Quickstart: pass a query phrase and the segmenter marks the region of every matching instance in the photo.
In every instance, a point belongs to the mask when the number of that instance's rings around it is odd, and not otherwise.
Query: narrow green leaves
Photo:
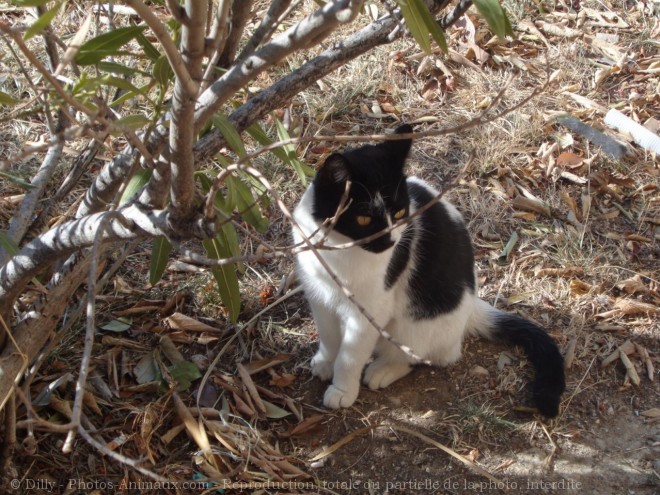
[[[124,204],[136,195],[139,190],[145,185],[151,176],[152,171],[148,169],[139,169],[131,178],[123,193],[119,203],[120,205]]]
[[[514,36],[511,24],[504,10],[498,1],[499,0],[473,0],[474,5],[475,5],[480,13],[485,19],[487,23],[494,33],[501,38],[505,38],[507,35]]]
[[[246,150],[238,132],[233,124],[225,115],[217,113],[212,116],[213,124],[222,134],[230,148],[241,158],[246,157]]]
[[[444,34],[437,23],[433,18],[431,14],[423,0],[398,0],[403,17],[410,32],[423,50],[427,53],[431,54],[431,43],[428,35],[431,34],[433,38],[441,49],[446,52],[448,48]]]
[[[171,243],[168,241],[166,237],[156,237],[153,241],[150,264],[149,281],[152,286],[159,282],[165,270],[172,247]]]
[[[230,321],[234,323],[237,321],[240,311],[240,292],[235,263],[211,267],[211,271],[216,281],[222,302],[227,309]],[[203,241],[203,246],[209,258],[218,259],[225,259],[231,257],[231,250],[228,245],[228,241],[222,229],[215,238]]]
[[[130,27],[119,28],[107,33],[102,34],[90,40],[83,44],[75,58],[76,62],[80,65],[92,65],[97,63],[107,56],[119,55],[119,49],[127,43],[139,36],[145,28],[144,26],[128,26]]]
[[[4,178],[8,180],[18,186],[25,189],[32,189],[35,187],[28,182],[27,182],[19,177],[7,172],[0,171],[0,178]]]
[[[144,36],[143,32],[139,32],[136,37],[136,40],[140,45],[143,49],[144,53],[150,61],[155,62],[161,55],[155,46]]]
[[[15,105],[20,102],[18,100],[14,98],[10,95],[4,92],[0,91],[0,105],[14,106]]]
[[[313,170],[308,166],[302,163],[298,158],[295,151],[295,147],[292,143],[281,146],[281,148],[285,155],[284,162],[292,166],[296,172],[302,183],[306,186],[307,182],[306,177],[314,174]],[[278,137],[282,142],[290,139],[290,135],[283,124],[279,120],[275,120]]]
[[[229,176],[226,181],[228,192],[228,199],[231,204],[235,204],[238,211],[248,223],[260,232],[264,232],[268,226],[268,220],[263,215],[257,201],[251,191],[252,190],[237,177]]]
[[[174,77],[174,73],[172,69],[166,56],[162,55],[154,62],[152,70],[152,74],[157,83],[162,87],[167,88]]]
[[[24,36],[24,38],[26,41],[35,36],[39,34],[47,27],[48,27],[57,14],[63,2],[57,2],[55,6],[47,11],[38,18],[27,30]]]

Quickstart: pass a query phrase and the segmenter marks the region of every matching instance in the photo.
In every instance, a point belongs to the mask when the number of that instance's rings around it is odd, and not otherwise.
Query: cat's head
[[[385,141],[376,145],[368,145],[355,149],[330,155],[318,172],[314,180],[314,200],[312,213],[317,220],[322,222],[336,214],[346,189],[347,180],[351,183],[345,210],[339,217],[335,226],[336,231],[354,240],[360,240],[382,231],[392,224],[408,215],[409,211],[409,201],[404,170],[404,165],[412,143],[411,139]],[[360,246],[371,252],[380,253],[393,246],[396,241],[390,233],[386,233]],[[397,128],[394,133],[403,134],[412,132],[412,127],[406,124]]]

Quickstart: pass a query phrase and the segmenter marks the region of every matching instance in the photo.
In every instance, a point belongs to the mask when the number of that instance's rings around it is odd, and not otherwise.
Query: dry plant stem
[[[75,139],[89,132],[89,125],[82,125],[68,128],[58,135],[52,137],[46,142],[42,144],[31,146],[26,146],[19,152],[5,160],[0,161],[0,170],[7,170],[16,164],[26,160],[39,153],[45,152],[52,147],[63,141],[65,142],[72,139]]]
[[[470,8],[472,4],[472,0],[460,0],[459,2],[450,13],[446,14],[439,22],[439,25],[444,29],[452,25]],[[449,2],[444,0],[444,5],[439,8],[444,8]]]
[[[231,8],[231,21],[230,28],[225,45],[216,64],[220,67],[225,68],[234,62],[240,41],[242,38],[244,30],[250,15],[254,0],[233,0]]]
[[[78,430],[81,437],[100,452],[109,457],[110,457],[123,464],[129,466],[148,477],[155,480],[166,484],[169,480],[151,471],[140,466],[138,461],[129,458],[109,449],[107,446],[97,441],[81,426]]]
[[[216,13],[210,36],[213,41],[213,47],[203,79],[200,87],[200,91],[205,91],[215,78],[213,77],[219,59],[224,49],[229,31],[231,0],[220,0],[216,8]]]
[[[326,3],[324,7],[312,13],[284,33],[274,39],[255,53],[232,67],[200,96],[195,114],[196,131],[200,129],[220,107],[230,99],[237,91],[264,71],[294,52],[309,46],[311,40],[320,41],[319,37],[327,35],[329,31],[341,23],[350,22],[357,13],[361,2],[353,0],[339,0]]]
[[[61,85],[57,79],[52,74],[39,60],[35,54],[26,46],[20,34],[11,28],[4,22],[0,22],[0,31],[4,33],[8,36],[17,44],[23,54],[38,71],[48,82],[48,83],[63,100],[70,106],[88,116],[91,120],[112,127],[112,123],[99,116],[97,112],[92,111],[70,95]],[[67,111],[67,116],[71,122],[76,121]]]
[[[71,453],[76,431],[80,425],[85,388],[88,376],[95,331],[95,306],[98,259],[102,236],[111,220],[117,220],[121,221],[120,215],[115,212],[108,212],[100,220],[93,244],[88,276],[88,294],[86,307],[87,317],[83,349],[78,380],[76,386],[76,394],[73,406],[72,417],[70,423],[71,429],[68,434],[62,450],[65,453]]]
[[[188,20],[185,8],[180,5],[177,0],[167,0],[167,5],[170,12],[176,21],[183,25],[187,24]]]
[[[275,0],[271,2],[267,12],[259,25],[255,30],[252,36],[244,46],[237,60],[242,60],[253,53],[259,46],[269,38],[279,25],[280,18],[287,10],[292,0]]]
[[[199,410],[199,402],[201,398],[201,394],[205,387],[205,385],[220,359],[232,343],[237,339],[244,329],[248,328],[262,316],[275,307],[298,293],[302,292],[302,287],[298,287],[291,290],[263,309],[242,325],[231,337],[225,344],[213,360],[213,361],[209,366],[200,383],[196,399],[196,406]]]
[[[192,151],[196,136],[194,125],[195,104],[198,86],[192,91],[177,77],[175,81],[170,124],[169,142],[171,154],[170,166],[171,170],[171,209],[175,221],[188,221],[192,215],[192,202],[194,194],[193,174],[194,170],[194,159]],[[206,0],[187,0],[185,6],[188,23],[182,27],[182,45],[183,61],[192,77],[197,81],[201,80],[202,59],[204,55],[204,37],[207,6]]]
[[[198,86],[189,72],[179,50],[167,31],[167,29],[156,16],[151,9],[144,4],[141,0],[125,0],[125,3],[136,11],[140,17],[150,28],[160,43],[176,76],[177,81],[184,86],[189,94],[197,94]]]
[[[3,380],[0,380],[0,409],[7,398],[12,392],[15,384],[38,355],[53,333],[53,328],[60,319],[71,298],[71,294],[84,280],[87,266],[84,262],[69,264],[70,270],[58,278],[57,285],[50,287],[47,295],[41,296],[33,306],[33,310],[11,330],[13,334],[9,334],[10,342],[5,346],[0,354],[0,361],[2,362]],[[0,299],[0,308],[4,314],[9,314],[11,306],[6,307],[6,299]]]
[[[97,213],[80,219],[67,222],[49,231],[27,243],[20,252],[0,268],[0,311],[0,315],[6,318],[7,313],[5,313],[30,279],[61,257],[72,253],[80,248],[90,246],[93,242],[98,222],[102,220],[105,213]],[[126,205],[118,210],[122,213],[121,220],[114,221],[103,235],[103,241],[109,242],[134,239],[138,237],[144,237],[164,235],[169,232],[167,211],[143,211],[138,205]]]
[[[10,472],[10,468],[17,441],[16,428],[16,401],[15,396],[12,395],[5,404],[3,411],[4,413],[4,444],[0,453],[0,471],[5,475]]]
[[[31,181],[33,188],[27,191],[21,205],[13,216],[8,227],[7,234],[12,241],[17,245],[19,245],[32,222],[33,217],[39,201],[43,196],[45,189],[53,175],[59,162],[63,148],[63,144],[60,141],[49,149],[39,169]],[[4,264],[7,257],[7,253],[0,249],[0,265]]]

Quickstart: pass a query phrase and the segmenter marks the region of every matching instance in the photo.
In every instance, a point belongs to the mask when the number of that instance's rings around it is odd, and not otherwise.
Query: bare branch
[[[255,0],[232,0],[231,22],[230,29],[225,46],[219,57],[217,64],[220,67],[225,68],[234,62],[238,47],[251,12]]]
[[[43,161],[41,166],[31,181],[33,188],[27,191],[23,200],[19,208],[15,213],[10,222],[7,232],[8,236],[13,240],[16,245],[20,244],[32,221],[38,202],[44,194],[44,191],[57,167],[63,148],[63,144],[59,142],[49,149]],[[0,265],[6,261],[6,253],[0,247]]]
[[[240,133],[273,110],[283,106],[294,96],[351,60],[365,53],[379,45],[390,43],[394,39],[388,39],[389,35],[397,26],[401,17],[389,16],[377,20],[343,40],[340,44],[334,45],[264,90],[234,111],[229,118]],[[206,161],[226,144],[220,131],[215,130],[208,133],[198,141],[195,147],[196,161]],[[431,8],[432,13],[438,11],[447,3],[440,0],[435,0]],[[443,22],[443,28],[447,28],[459,19],[453,14],[448,24]]]
[[[307,47],[312,39],[319,43],[321,37],[325,36],[335,27],[341,23],[349,22],[356,14],[361,2],[354,0],[339,0],[326,3],[324,7],[311,14],[281,35],[274,39],[255,53],[232,67],[200,96],[195,114],[195,121],[196,129],[200,129],[221,106],[237,91],[260,73],[277,63],[285,57],[297,50]]]
[[[237,59],[239,61],[244,59],[251,54],[264,42],[273,34],[279,25],[281,16],[286,12],[292,0],[273,0],[270,5],[267,12],[249,40],[245,45]]]
[[[169,35],[166,28],[160,21],[149,7],[148,7],[140,0],[125,0],[125,3],[135,10],[150,28],[159,41],[177,78],[186,89],[189,94],[196,94],[198,90],[198,86],[191,76],[178,49]]]
[[[91,360],[91,356],[95,333],[95,308],[97,273],[100,246],[100,242],[108,225],[111,220],[122,220],[117,212],[108,212],[99,223],[92,249],[88,275],[87,315],[85,336],[78,380],[76,386],[76,393],[73,406],[71,419],[70,423],[71,429],[68,434],[62,450],[65,453],[70,453],[75,439],[75,434],[81,424],[82,409],[84,393]]]
[[[201,91],[205,91],[215,78],[213,77],[219,59],[224,49],[229,31],[230,15],[231,0],[221,0],[216,8],[216,13],[210,35],[213,45],[206,70],[201,85]]]

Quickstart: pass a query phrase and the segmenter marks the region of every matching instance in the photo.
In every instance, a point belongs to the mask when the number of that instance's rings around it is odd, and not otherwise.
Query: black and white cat
[[[561,394],[565,387],[563,360],[557,345],[543,329],[520,317],[499,311],[478,298],[471,241],[460,213],[447,201],[441,200],[406,223],[402,222],[433,199],[438,193],[422,179],[405,176],[404,165],[413,140],[403,138],[329,155],[292,215],[307,238],[329,247],[358,241],[382,232],[381,236],[345,249],[320,249],[316,251],[376,323],[401,344],[410,348],[418,357],[444,367],[461,358],[463,338],[467,335],[478,335],[519,345],[524,348],[536,371],[533,387],[533,402],[544,416],[557,416]],[[324,396],[324,406],[335,408],[352,406],[358,395],[362,371],[369,361],[362,381],[372,389],[383,388],[409,373],[416,361],[379,333],[324,268],[313,251],[302,251],[297,256],[297,267],[320,337],[320,348],[311,361],[312,373],[324,380],[333,379]],[[295,243],[305,243],[301,233],[294,227],[293,234]],[[400,133],[413,132],[409,125],[402,125],[395,132]],[[331,222],[343,202],[342,213]]]

